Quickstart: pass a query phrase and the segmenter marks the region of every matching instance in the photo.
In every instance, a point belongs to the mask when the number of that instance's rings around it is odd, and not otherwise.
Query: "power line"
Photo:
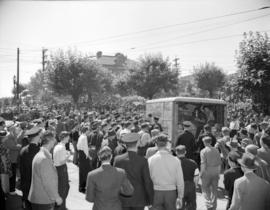
[[[147,48],[147,50],[152,49],[164,48],[163,49],[174,47],[174,46],[176,47],[184,45],[192,44],[197,43],[205,42],[209,41],[213,41],[217,40],[230,38],[242,36],[244,34],[234,34],[236,35],[231,35],[225,36],[214,38],[204,39],[193,41],[188,42],[176,43],[170,45],[160,46],[149,48]],[[270,30],[269,28],[269,30],[263,31],[261,32],[269,32]]]
[[[216,19],[220,19],[226,17],[234,16],[249,13],[259,11],[267,9],[270,9],[270,6],[266,6],[268,7],[263,7],[256,9],[247,10],[233,13],[226,14],[224,15],[211,17],[197,20],[184,22],[175,24],[168,25],[157,27],[152,28],[138,31],[127,33],[120,34],[106,37],[99,39],[92,40],[88,41],[80,42],[76,42],[68,44],[61,45],[57,45],[53,47],[49,47],[51,48],[55,48],[63,46],[78,44],[92,43],[94,42],[101,41],[118,38],[128,36],[155,31],[164,29],[169,28],[181,26],[185,25],[198,23],[212,20]]]
[[[202,33],[208,32],[211,31],[218,29],[227,27],[241,23],[256,20],[265,17],[270,16],[270,14],[268,14],[264,15],[258,16],[254,18],[251,18],[244,20],[233,23],[228,24],[224,24],[220,26],[213,27],[209,29],[206,29],[195,32],[190,33],[181,35],[173,38],[172,39],[162,40],[158,42],[153,42],[148,44],[142,45],[138,47],[133,47],[126,50],[134,50],[141,47],[142,48],[146,46],[158,45],[159,44],[164,42],[168,42],[176,40],[180,38],[182,38],[195,35]]]

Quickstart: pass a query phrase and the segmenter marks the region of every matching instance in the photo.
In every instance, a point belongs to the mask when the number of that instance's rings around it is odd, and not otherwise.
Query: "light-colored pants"
[[[216,167],[214,168],[210,168],[206,170],[206,172],[202,178],[201,176],[202,186],[202,192],[205,199],[206,203],[207,210],[215,210],[217,207],[217,197],[218,187],[219,175],[220,169]]]

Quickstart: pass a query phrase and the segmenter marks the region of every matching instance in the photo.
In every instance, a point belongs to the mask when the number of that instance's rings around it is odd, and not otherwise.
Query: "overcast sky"
[[[102,51],[106,55],[113,55],[117,52],[122,52],[130,58],[135,60],[141,55],[148,53],[161,53],[171,59],[179,57],[182,75],[192,74],[193,66],[206,62],[214,62],[219,66],[223,68],[226,73],[234,73],[237,69],[235,63],[235,53],[242,38],[243,32],[252,31],[270,31],[270,9],[254,10],[270,5],[270,0],[202,0],[156,1],[152,0],[130,1],[107,1],[11,1],[0,1],[0,97],[11,96],[11,90],[13,86],[13,77],[16,73],[16,48],[19,47],[21,52],[20,68],[21,72],[21,83],[27,83],[37,70],[41,68],[41,47],[48,48],[50,53],[60,48],[67,49],[71,47],[93,55],[98,51]],[[255,10],[246,13],[219,18],[215,17],[241,12]]]

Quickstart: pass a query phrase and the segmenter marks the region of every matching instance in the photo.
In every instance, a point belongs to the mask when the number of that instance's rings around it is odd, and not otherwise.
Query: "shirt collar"
[[[170,151],[167,149],[162,149],[157,151],[159,152],[157,153],[164,154],[170,154]]]
[[[111,165],[110,162],[104,162],[100,165],[104,166],[107,165],[105,166],[110,165]]]
[[[48,157],[52,158],[52,156],[48,149],[44,147],[42,147],[40,148],[44,151],[45,155],[49,156]]]

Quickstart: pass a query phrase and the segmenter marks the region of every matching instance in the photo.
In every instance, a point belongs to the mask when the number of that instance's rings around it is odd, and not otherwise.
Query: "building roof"
[[[170,97],[168,98],[162,98],[150,100],[149,100],[145,103],[149,103],[164,102],[185,102],[198,103],[215,104],[221,104],[226,105],[226,102],[222,100],[217,99],[203,98],[187,97]]]
[[[115,56],[111,56],[103,55],[101,57],[96,60],[98,64],[99,63],[101,65],[116,65],[115,62],[116,57]]]

